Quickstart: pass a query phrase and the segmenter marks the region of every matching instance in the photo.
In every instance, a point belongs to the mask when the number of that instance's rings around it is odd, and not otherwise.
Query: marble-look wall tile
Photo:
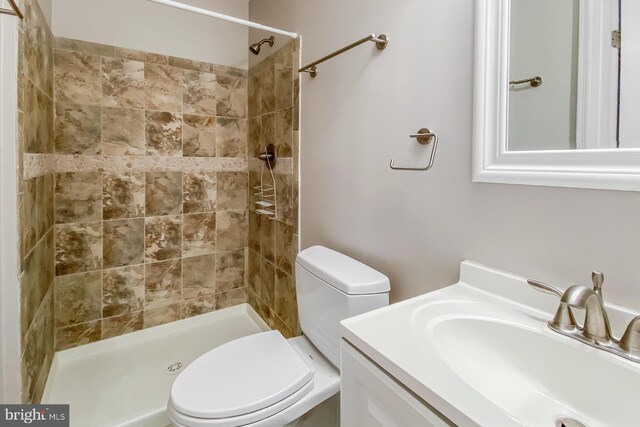
[[[246,303],[247,301],[247,295],[246,288],[239,288],[227,292],[221,293],[216,294],[216,310],[219,310],[230,307]]]
[[[300,89],[300,79],[298,78],[294,81],[293,108],[293,130],[296,132],[300,130],[300,103],[299,99]]]
[[[261,117],[261,133],[260,144],[262,151],[270,144],[276,144],[276,113],[269,113]]]
[[[192,299],[216,293],[216,274],[213,273],[216,265],[216,256],[212,254],[208,255],[186,258],[183,259],[183,271],[182,296],[184,300]]]
[[[158,308],[145,310],[144,313],[144,329],[149,328],[176,321],[182,319],[182,303],[178,303]]]
[[[103,154],[110,155],[142,156],[146,154],[145,145],[145,115],[143,110],[133,109],[102,107],[102,146]]]
[[[153,216],[174,215],[182,213],[182,172],[149,172],[145,174],[146,187],[145,185],[146,201],[146,216]]]
[[[216,210],[217,190],[217,177],[216,173],[199,173],[192,172],[188,173],[184,173],[183,181],[183,211],[185,214],[192,213],[212,212]]]
[[[212,73],[216,74],[217,78],[223,77],[234,78],[248,78],[248,70],[244,69],[217,64],[210,64]]]
[[[260,98],[261,102],[260,109],[261,114],[267,114],[275,111],[276,106],[275,67],[273,64],[266,66],[260,71]]]
[[[262,280],[261,275],[262,259],[259,253],[250,250],[249,253],[247,265],[247,286],[250,290],[256,294],[261,294]]]
[[[144,218],[138,218],[136,219],[128,219],[122,220],[104,221],[103,248],[104,268],[114,268],[144,263],[144,245],[145,229]]]
[[[51,125],[57,125],[57,135],[33,129],[30,139],[33,153],[52,153],[52,167],[61,177],[52,186],[60,195],[53,210],[41,190],[47,187],[37,168],[25,169],[24,175],[34,174],[33,199],[27,199],[27,190],[21,197],[21,215],[33,211],[33,237],[25,246],[33,246],[46,226],[46,211],[61,224],[55,227],[56,250],[51,244],[51,272],[49,276],[28,277],[25,283],[42,282],[57,275],[60,281],[86,275],[98,275],[101,282],[98,317],[70,319],[59,325],[56,332],[58,349],[68,348],[246,302],[247,190],[247,71],[229,67],[65,39],[60,39],[56,56],[65,67],[57,71],[56,83],[69,99],[59,98],[56,112],[51,102]],[[31,102],[35,122],[46,115],[46,97],[38,99],[38,89],[34,88],[32,97],[25,97],[22,103]],[[24,295],[31,301],[41,299],[46,287],[40,286]],[[87,185],[93,185],[93,199],[87,197]],[[24,164],[35,165],[39,159],[31,158]],[[216,213],[219,193],[223,204]],[[223,175],[219,185],[218,173],[239,172]],[[25,331],[33,320],[25,318]],[[275,113],[272,139],[275,143]],[[23,123],[28,123],[28,114],[24,114]]]
[[[220,116],[242,118],[247,117],[247,79],[244,77],[240,77],[224,74],[217,74],[217,90],[216,94],[217,104],[217,114]]]
[[[261,96],[260,75],[256,72],[256,68],[252,68],[249,72],[248,81],[248,117],[258,117],[262,114],[261,103]]]
[[[260,245],[262,249],[262,253],[261,254],[263,258],[271,263],[275,264],[276,255],[275,248],[276,221],[263,216],[262,220],[261,225]]]
[[[36,178],[36,203],[35,207],[37,215],[37,235],[39,239],[54,225],[54,196],[55,180],[54,175],[49,174]]]
[[[247,121],[244,119],[238,119],[218,117],[217,121],[216,134],[217,157],[247,157]]]
[[[275,263],[278,268],[290,275],[293,275],[293,267],[294,263],[293,258],[293,227],[276,221],[275,228]]]
[[[148,63],[166,65],[168,64],[168,57],[164,55],[152,53],[144,51],[115,47],[115,56],[119,58],[143,62]]]
[[[217,212],[216,224],[217,230],[217,240],[216,242],[217,250],[221,252],[230,251],[246,247],[247,237],[247,216],[246,211],[224,211],[222,212]]]
[[[296,226],[297,219],[294,215],[293,206],[293,188],[292,175],[275,174],[276,187],[279,189],[276,196],[278,207],[278,220],[292,226]]]
[[[143,217],[145,212],[145,174],[142,172],[134,172],[130,173],[103,173],[103,219],[106,220]]]
[[[261,242],[261,231],[263,218],[266,222],[269,219],[261,215],[257,214],[255,211],[251,210],[248,213],[249,222],[248,229],[248,245],[249,249],[250,249],[260,255],[262,251]]]
[[[154,64],[146,64],[144,69],[146,96],[146,109],[163,111],[178,112],[182,112],[182,71],[178,68]]]
[[[55,107],[56,112],[55,123],[55,152],[59,154],[83,154],[92,155],[101,154],[101,109],[96,106],[71,104],[62,104],[58,103]]]
[[[183,112],[187,114],[217,115],[216,87],[217,86],[215,74],[193,71],[184,70],[183,75]]]
[[[211,72],[211,64],[194,60],[182,58],[172,57],[168,57],[169,65],[187,70],[199,71],[206,72]]]
[[[145,265],[145,309],[153,309],[170,305],[180,303],[181,299],[182,264],[181,260],[172,260],[168,261],[160,262]]]
[[[151,156],[157,155],[164,156],[182,156],[182,118],[180,114],[167,112],[146,111],[146,123],[145,127],[146,135],[146,155]]]
[[[217,210],[242,210],[247,208],[247,198],[248,174],[245,172],[220,172],[217,177]]]
[[[133,266],[103,271],[103,278],[102,301],[103,307],[102,317],[106,318],[129,313],[133,313],[143,309],[145,296],[144,269],[144,265]]]
[[[192,214],[183,216],[183,257],[189,257],[210,254],[214,253],[216,249],[216,215],[213,211],[212,213]]]
[[[63,224],[55,226],[55,270],[57,276],[98,270],[102,268],[102,223],[98,221],[86,223]]]
[[[54,275],[53,270],[53,259],[54,255],[53,240],[53,232],[49,231],[38,243],[24,260],[23,265],[23,272],[19,278],[20,286],[20,295],[21,335],[24,341],[28,329],[31,326],[37,311],[41,305],[44,298],[52,285]]]
[[[245,269],[246,249],[240,249],[235,251],[220,253],[216,254],[216,293],[223,292],[245,287]]]
[[[101,340],[101,320],[94,321],[56,329],[55,333],[56,339],[56,351],[60,351]]]
[[[181,216],[165,216],[159,217],[145,218],[145,261],[149,263],[159,261],[171,259],[176,259],[182,257],[182,220]]]
[[[281,110],[279,109],[289,108],[292,106],[293,98],[293,73],[291,55],[288,55],[289,60],[275,65],[276,99],[276,109]]]
[[[216,118],[212,116],[190,115],[184,115],[183,132],[183,156],[188,157],[216,157]]]
[[[137,109],[144,108],[145,104],[144,75],[144,62],[110,58],[102,58],[102,105],[110,107],[135,108]]]
[[[54,105],[50,98],[48,97],[30,81],[26,82],[24,92],[24,116],[23,114],[24,125],[22,130],[23,134],[25,152],[32,153],[54,153]]]
[[[271,308],[274,307],[275,297],[275,267],[269,262],[263,259],[261,262],[262,263],[260,271],[261,271],[261,293],[257,296]]]
[[[23,343],[22,364],[22,398],[24,403],[35,403],[40,401],[49,370],[54,354],[53,297],[51,290],[47,294],[38,308],[32,325],[27,334]]]
[[[24,45],[25,63],[22,71],[46,93],[50,98],[52,93],[53,51],[53,36],[38,2],[30,1],[25,2],[23,9],[24,15],[24,20],[20,22],[24,31]]]
[[[37,203],[36,199],[37,195],[37,179],[32,179],[25,182],[25,189],[22,202],[21,229],[22,256],[25,257],[35,245],[38,239],[38,226],[37,211],[36,209]]]
[[[248,138],[247,136],[248,156],[251,157],[258,157],[264,150],[261,144],[261,138],[262,128],[261,130],[262,118],[260,117],[254,117],[248,120]]]
[[[100,271],[56,277],[54,286],[55,290],[54,296],[55,306],[55,327],[63,327],[83,323],[101,318],[101,310],[102,274]]]
[[[102,321],[101,339],[105,339],[122,335],[144,329],[143,328],[143,312],[142,311],[135,313],[131,313],[104,319]]]
[[[293,136],[292,125],[292,109],[279,110],[276,114],[276,150],[278,157],[292,157],[292,140]]]
[[[295,283],[293,277],[287,274],[280,269],[276,269],[275,290],[275,299],[274,304],[275,314],[286,323],[289,327],[297,329],[298,318]]]
[[[55,50],[55,55],[54,79],[55,96],[56,102],[63,103],[72,103],[86,105],[100,105],[102,96],[101,81],[101,56],[93,55],[72,51]]]
[[[55,37],[55,48],[59,50],[64,50],[80,52],[82,53],[110,57],[115,57],[116,48],[112,46],[67,38],[59,37]]]
[[[93,221],[102,219],[102,175],[98,172],[90,172],[88,173],[68,173],[56,174],[55,197],[55,220],[57,224],[77,222]]]
[[[187,318],[211,312],[216,310],[215,295],[208,295],[189,300],[185,300],[183,306],[183,317]]]

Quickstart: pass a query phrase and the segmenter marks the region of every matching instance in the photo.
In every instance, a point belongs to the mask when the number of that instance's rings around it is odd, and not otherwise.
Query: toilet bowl
[[[298,299],[300,325],[306,335],[286,340],[278,331],[270,331],[237,339],[212,350],[195,361],[180,373],[173,384],[168,405],[168,413],[173,425],[181,427],[209,426],[224,427],[248,426],[257,427],[280,427],[299,418],[338,392],[340,387],[339,365],[340,321],[388,304],[389,282],[386,276],[342,254],[317,245],[301,252],[296,259],[296,290]]]

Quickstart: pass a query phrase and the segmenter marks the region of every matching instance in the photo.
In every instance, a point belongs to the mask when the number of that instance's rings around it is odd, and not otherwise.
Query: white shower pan
[[[270,330],[249,305],[243,304],[203,315],[109,339],[56,353],[42,399],[43,404],[70,404],[70,419],[72,427],[104,427],[109,426],[162,427],[170,425],[166,410],[170,389],[177,374],[195,359],[216,347],[238,338]]]

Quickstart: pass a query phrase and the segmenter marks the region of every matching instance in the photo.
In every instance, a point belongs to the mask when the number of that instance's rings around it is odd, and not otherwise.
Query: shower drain
[[[563,417],[556,420],[556,424],[555,422],[556,427],[587,427],[586,425],[576,420],[571,418],[567,418]]]
[[[184,363],[179,361],[177,361],[169,364],[165,369],[165,374],[170,375],[175,375],[182,371],[184,367]]]

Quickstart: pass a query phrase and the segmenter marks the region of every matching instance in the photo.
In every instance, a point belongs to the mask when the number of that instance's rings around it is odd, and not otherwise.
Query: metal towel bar
[[[438,135],[427,128],[422,128],[415,134],[410,135],[411,138],[415,138],[420,144],[427,145],[433,140],[433,146],[429,161],[427,166],[422,168],[402,167],[398,167],[394,165],[394,161],[393,158],[390,162],[390,168],[394,170],[413,171],[426,171],[432,168],[434,163],[437,149],[438,145]]]
[[[15,0],[8,0],[9,3],[12,9],[0,8],[0,14],[4,14],[8,15],[17,16],[20,20],[24,19],[24,16],[15,2]]]
[[[299,69],[300,73],[304,72],[308,73],[311,77],[316,78],[318,71],[316,66],[320,64],[358,46],[367,42],[374,42],[378,50],[384,50],[388,44],[388,38],[384,33],[377,36],[374,33],[357,41],[326,56]]]
[[[531,78],[519,80],[510,81],[509,84],[511,85],[530,84],[531,87],[538,87],[542,85],[543,81],[542,77],[538,76],[536,76]]]

